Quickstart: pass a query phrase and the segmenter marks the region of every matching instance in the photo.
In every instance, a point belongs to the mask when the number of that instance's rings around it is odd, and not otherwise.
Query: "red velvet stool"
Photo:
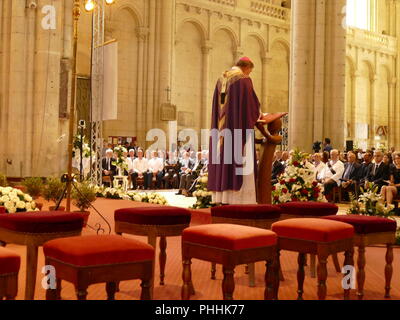
[[[281,210],[278,206],[268,205],[226,205],[211,208],[212,223],[233,224],[241,225],[266,229],[270,229],[272,224],[273,223],[279,220],[281,214]],[[255,264],[249,264],[248,269],[245,273],[249,273],[249,287],[255,287]],[[216,267],[215,263],[212,263],[211,279],[215,279]]]
[[[191,227],[184,230],[182,236],[183,281],[182,294],[182,299],[187,300],[190,298],[190,294],[194,294],[191,273],[191,258],[222,264],[224,277],[222,284],[223,299],[232,301],[235,284],[234,283],[234,269],[237,265],[253,263],[260,261],[266,261],[267,268],[265,276],[266,286],[264,296],[265,299],[274,299],[277,294],[278,282],[278,264],[276,258],[276,246],[277,238],[276,234],[270,231],[252,227],[230,224],[211,224]]]
[[[61,281],[64,280],[73,283],[76,289],[78,300],[86,300],[88,286],[92,284],[105,282],[108,300],[114,300],[116,289],[116,283],[120,281],[136,279],[141,279],[141,299],[145,300],[149,300],[151,296],[150,290],[153,273],[154,249],[149,245],[133,239],[124,238],[116,235],[92,235],[90,236],[82,236],[51,240],[43,245],[46,264],[54,266],[56,271],[57,285],[56,289],[48,289],[46,295],[46,300],[52,300],[61,299]]]
[[[116,210],[114,215],[115,223],[115,233],[120,235],[124,233],[143,236],[148,236],[148,243],[156,249],[156,238],[160,236],[160,252],[159,256],[160,270],[160,285],[164,285],[166,258],[167,260],[166,250],[167,244],[166,237],[173,236],[181,236],[183,230],[189,226],[191,218],[191,212],[182,208],[166,206],[161,206],[159,207],[152,207],[130,208]]]
[[[335,204],[331,203],[319,202],[291,202],[278,205],[282,209],[281,220],[296,218],[321,218],[325,216],[328,216],[337,214],[339,207]],[[315,255],[310,255],[310,273],[311,277],[315,278],[316,274]],[[332,257],[334,264],[336,272],[341,273],[341,268],[336,254],[333,254]]]
[[[52,212],[24,212],[13,214],[4,214],[0,215],[0,239],[3,244],[10,243],[27,246],[27,258],[26,277],[25,300],[33,300],[34,296],[37,272],[37,263],[38,247],[50,240],[58,238],[80,235],[83,224],[83,218],[81,214],[77,213],[70,213],[56,211]]]
[[[354,246],[358,246],[357,273],[357,293],[359,300],[363,299],[364,293],[365,272],[364,268],[366,263],[365,254],[365,247],[369,245],[386,244],[387,249],[386,251],[385,282],[385,298],[390,298],[390,286],[393,270],[392,266],[393,258],[393,245],[396,241],[396,233],[397,225],[396,221],[386,218],[357,215],[342,215],[338,216],[333,216],[323,217],[326,219],[348,223],[353,226],[355,230],[354,241]]]
[[[14,300],[17,295],[18,287],[18,274],[20,266],[20,256],[14,253],[13,251],[0,247],[0,299],[1,301],[4,297],[8,300]]]
[[[290,219],[277,222],[272,225],[272,229],[278,236],[278,260],[280,250],[285,250],[298,252],[298,270],[297,274],[298,288],[298,300],[302,300],[303,290],[303,285],[305,276],[304,267],[306,258],[306,254],[313,254],[318,256],[318,268],[317,272],[318,282],[318,298],[323,301],[326,297],[327,261],[328,256],[340,252],[345,252],[345,260],[344,265],[354,265],[353,258],[353,242],[354,230],[353,226],[341,222],[310,218],[301,218],[299,219]],[[348,301],[350,294],[350,289],[344,289],[344,298]]]

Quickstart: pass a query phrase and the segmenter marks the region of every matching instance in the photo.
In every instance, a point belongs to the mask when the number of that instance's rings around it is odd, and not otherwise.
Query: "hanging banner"
[[[103,81],[103,111],[102,120],[117,120],[118,116],[118,43],[116,41],[103,45],[104,52],[103,65],[104,76]]]

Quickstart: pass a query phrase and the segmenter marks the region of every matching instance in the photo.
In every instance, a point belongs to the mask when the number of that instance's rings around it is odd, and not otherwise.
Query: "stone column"
[[[369,122],[370,126],[369,131],[369,142],[370,146],[368,147],[375,147],[376,125],[376,116],[375,112],[376,108],[375,103],[376,105],[376,98],[377,94],[376,90],[378,89],[377,83],[378,77],[375,73],[370,80],[370,89],[371,87],[370,99]]]
[[[353,141],[356,141],[356,111],[359,107],[358,97],[357,93],[357,89],[359,85],[359,81],[361,77],[360,71],[356,70],[352,78],[352,95],[351,116],[351,135],[350,135]]]
[[[344,149],[344,121],[345,99],[345,65],[346,43],[346,31],[343,27],[344,16],[342,12],[345,5],[345,0],[294,0],[292,4],[292,27],[291,44],[292,48],[291,57],[291,91],[289,113],[289,148],[299,148],[310,153],[313,141],[317,140],[321,141],[325,137],[330,137],[334,146],[340,149]]]
[[[161,2],[160,40],[159,45],[159,57],[160,65],[159,63],[158,84],[159,82],[158,90],[159,100],[159,104],[155,105],[155,109],[153,115],[155,119],[160,119],[160,108],[163,103],[173,103],[173,101],[169,101],[167,89],[174,91],[172,84],[172,70],[173,50],[173,46],[175,42],[174,28],[175,24],[175,0],[165,0]],[[164,122],[160,128],[167,132],[167,122]],[[169,96],[171,97],[174,95],[170,91]]]
[[[138,65],[137,70],[138,70],[137,77],[137,101],[136,105],[137,107],[136,112],[137,116],[136,121],[136,130],[138,139],[141,143],[145,141],[146,121],[146,112],[143,103],[144,93],[143,88],[144,58],[145,42],[146,34],[144,28],[139,27],[137,30],[138,44],[138,57],[137,61]]]
[[[272,59],[272,58],[267,52],[262,58],[262,93],[261,108],[263,112],[268,112],[268,96],[269,90],[268,83],[269,85],[268,72],[268,67]]]
[[[208,112],[209,106],[211,106],[211,103],[209,95],[209,86],[210,80],[209,82],[210,68],[210,53],[212,49],[212,43],[206,42],[202,49],[203,58],[202,77],[202,98],[201,102],[202,110],[200,111],[201,115],[200,125],[199,129],[207,129],[211,126],[209,124],[210,118],[210,112]]]
[[[62,55],[62,28],[61,1],[53,3],[56,14],[56,30],[46,30],[42,27],[41,22],[43,15],[41,11],[44,6],[50,4],[45,0],[39,0],[36,15],[36,30],[35,57],[34,66],[35,70],[34,77],[34,104],[33,143],[32,152],[33,156],[32,165],[32,175],[37,176],[41,176],[60,175],[60,170],[64,171],[66,168],[60,168],[59,149],[60,133],[59,126],[60,122],[59,117],[59,97],[60,75],[60,63]]]
[[[390,148],[395,145],[395,137],[396,123],[395,118],[396,120],[395,107],[394,99],[396,83],[397,80],[394,78],[388,83],[389,93],[389,121],[388,126],[389,124],[388,133],[388,148]]]

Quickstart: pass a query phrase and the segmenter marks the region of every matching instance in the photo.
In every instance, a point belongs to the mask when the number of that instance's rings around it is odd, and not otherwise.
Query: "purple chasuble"
[[[209,147],[208,186],[208,191],[221,192],[230,190],[237,191],[241,189],[243,182],[243,175],[237,173],[237,169],[243,168],[242,160],[245,144],[249,137],[249,132],[254,133],[254,128],[260,116],[260,104],[253,87],[252,80],[243,74],[240,69],[234,67],[218,80],[214,93],[213,102],[211,128],[211,135]],[[254,168],[257,168],[255,156],[255,147],[253,144],[253,154]],[[235,161],[235,152],[240,155],[240,159]],[[225,135],[228,130],[231,134],[231,139]],[[219,154],[219,162],[214,160]],[[217,136],[218,132],[224,137]],[[256,170],[254,170],[254,176],[256,176]]]

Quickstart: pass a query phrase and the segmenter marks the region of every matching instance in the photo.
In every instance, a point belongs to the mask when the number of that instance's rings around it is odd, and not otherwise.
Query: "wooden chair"
[[[56,211],[54,212],[24,212],[16,214],[0,215],[0,244],[12,243],[26,246],[27,254],[26,280],[25,289],[25,300],[33,300],[35,289],[37,273],[38,247],[43,245],[47,241],[54,239],[73,236],[80,235],[83,227],[84,219],[82,215],[78,213],[72,213]]]
[[[353,255],[353,242],[354,230],[353,226],[340,222],[321,219],[305,218],[299,219],[290,219],[277,222],[272,225],[272,229],[278,236],[278,260],[281,250],[285,250],[298,252],[298,270],[297,274],[298,288],[298,300],[303,300],[303,287],[305,276],[304,268],[306,261],[306,254],[313,254],[318,256],[318,269],[317,273],[318,281],[318,296],[319,300],[325,300],[327,290],[326,286],[327,272],[327,256],[345,251],[345,258],[344,265],[349,266],[354,266]],[[344,299],[349,301],[350,295],[350,288],[344,288]]]
[[[126,280],[141,279],[141,300],[151,300],[151,282],[153,275],[154,249],[149,245],[133,239],[129,239],[114,235],[92,235],[90,236],[72,237],[53,240],[45,243],[43,247],[46,265],[52,265],[56,268],[57,285],[55,289],[47,289],[46,296],[46,300],[57,300],[61,299],[61,281],[64,280],[73,283],[76,289],[78,300],[86,300],[88,294],[87,289],[91,284],[100,283],[106,283],[106,289],[108,300],[114,300],[117,286],[117,282]]]
[[[18,276],[20,265],[20,256],[14,253],[13,251],[0,247],[0,301],[4,298],[7,300],[14,300],[17,295],[18,287]]]
[[[390,286],[393,270],[392,264],[393,260],[393,246],[396,241],[396,233],[397,225],[396,221],[390,219],[370,216],[352,215],[342,215],[340,216],[333,216],[323,217],[326,219],[348,223],[353,226],[355,230],[354,241],[354,246],[358,246],[357,273],[357,291],[358,299],[362,301],[364,294],[365,270],[366,261],[365,256],[365,248],[370,245],[385,244],[387,248],[385,257],[386,261],[386,264],[384,272],[385,276],[385,298],[390,298]]]
[[[193,258],[215,263],[222,264],[224,277],[222,284],[223,300],[232,300],[235,286],[234,279],[234,270],[237,265],[254,263],[260,261],[266,261],[266,266],[264,299],[275,299],[279,285],[278,268],[276,258],[276,234],[270,231],[263,229],[231,224],[211,224],[191,227],[184,230],[182,236],[182,252],[183,274],[182,272],[183,283],[181,295],[183,300],[188,300],[195,293],[192,280],[191,269],[191,261]]]

